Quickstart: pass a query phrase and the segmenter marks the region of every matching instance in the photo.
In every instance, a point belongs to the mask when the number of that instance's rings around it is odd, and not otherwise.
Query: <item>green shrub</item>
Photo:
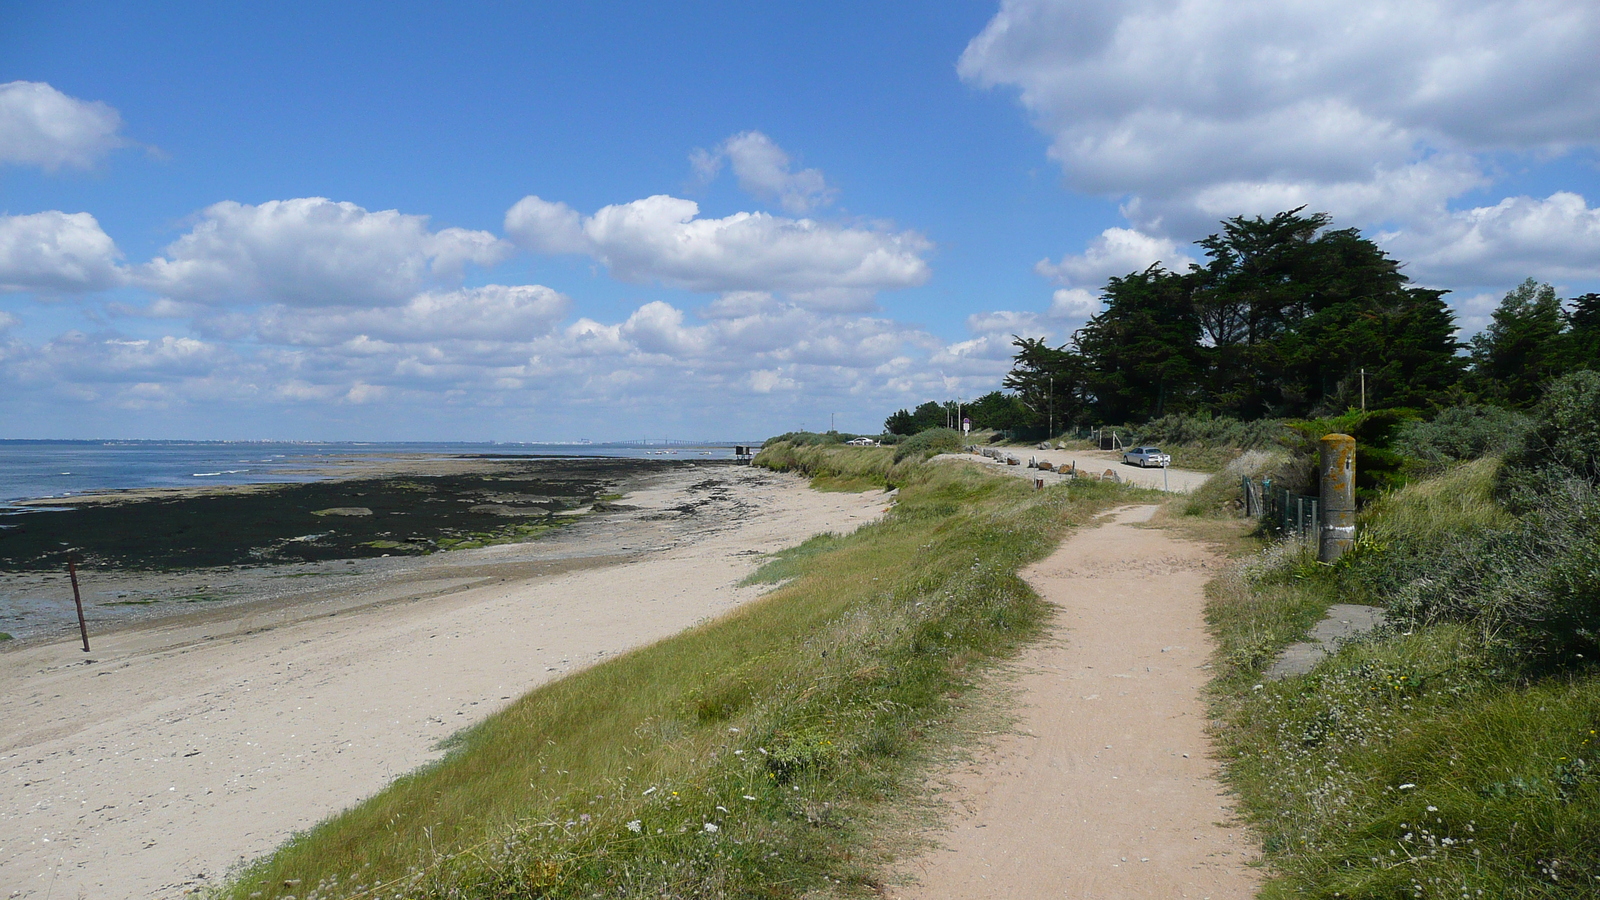
[[[1442,622],[1466,622],[1505,649],[1519,667],[1538,672],[1600,657],[1600,491],[1575,480],[1560,481],[1520,518],[1513,518],[1492,497],[1493,459],[1459,466],[1445,477],[1408,486],[1369,510],[1354,552],[1341,563],[1349,590],[1387,606],[1391,617],[1404,627],[1423,627]]]
[[[768,439],[763,443],[763,447],[783,442],[798,446],[827,446],[843,444],[863,436],[854,434],[834,431],[819,433],[801,431],[782,434]],[[877,440],[877,436],[869,436]]]
[[[1455,464],[1380,496],[1362,511],[1357,546],[1333,567],[1313,563],[1306,547],[1285,543],[1229,570],[1212,583],[1207,617],[1219,641],[1216,713],[1228,780],[1241,796],[1241,811],[1257,830],[1273,875],[1261,894],[1266,898],[1595,897],[1600,869],[1600,677],[1600,490],[1578,475],[1579,467],[1558,452],[1563,465],[1543,468],[1511,507],[1503,504],[1501,462],[1492,456]],[[1308,674],[1269,682],[1258,673],[1334,603],[1383,603],[1389,611],[1388,625],[1340,647]],[[1577,449],[1560,427],[1548,429],[1548,445]]]
[[[1319,440],[1329,434],[1341,433],[1353,437],[1357,443],[1356,470],[1356,493],[1358,502],[1365,504],[1377,498],[1384,491],[1400,487],[1406,480],[1405,469],[1406,457],[1394,449],[1399,429],[1418,415],[1413,409],[1385,409],[1367,411],[1353,410],[1339,416],[1285,423],[1293,434],[1284,442],[1305,468],[1305,483],[1316,485],[1315,471],[1320,453]]]
[[[1488,455],[1501,455],[1518,444],[1533,421],[1527,415],[1505,408],[1490,406],[1458,406],[1442,410],[1430,421],[1410,421],[1401,424],[1396,432],[1396,445],[1404,454],[1432,463],[1475,459]]]
[[[916,456],[924,458],[942,453],[959,452],[964,445],[964,439],[961,433],[953,429],[943,428],[936,428],[921,432],[903,441],[895,448],[894,457],[897,462]]]
[[[1128,430],[1136,436],[1139,443],[1157,443],[1231,448],[1244,450],[1275,448],[1285,435],[1283,420],[1269,419],[1242,421],[1225,416],[1191,415],[1174,414],[1158,418]]]
[[[1535,423],[1505,459],[1510,486],[1514,491],[1538,493],[1538,482],[1574,477],[1600,487],[1600,372],[1584,370],[1568,374],[1552,383],[1534,413]]]

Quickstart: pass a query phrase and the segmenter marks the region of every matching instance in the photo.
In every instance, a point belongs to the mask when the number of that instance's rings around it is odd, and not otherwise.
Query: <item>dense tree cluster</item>
[[[1550,287],[1530,280],[1506,296],[1488,329],[1472,341],[1470,355],[1464,355],[1444,292],[1411,286],[1399,263],[1354,229],[1333,229],[1328,216],[1296,210],[1272,216],[1225,220],[1222,231],[1199,242],[1207,261],[1179,274],[1157,266],[1109,280],[1102,295],[1106,306],[1062,347],[1020,337],[1007,385],[1033,413],[1030,424],[1141,421],[1176,413],[1211,413],[1241,419],[1324,416],[1364,404],[1370,408],[1422,408],[1474,399],[1515,407],[1535,403],[1542,385],[1560,372],[1600,366],[1600,296],[1589,294],[1564,304]]]
[[[1221,231],[1199,241],[1206,261],[1175,273],[1159,265],[1108,280],[1101,295],[1106,307],[1060,347],[1020,336],[1005,388],[964,407],[976,428],[1062,430],[1075,424],[1140,422],[1175,414],[1212,414],[1242,420],[1328,416],[1357,407],[1421,409],[1473,401],[1517,408],[1537,403],[1544,385],[1565,371],[1600,368],[1600,295],[1588,294],[1563,302],[1551,287],[1530,279],[1506,295],[1488,328],[1465,345],[1456,340],[1456,322],[1442,291],[1412,286],[1396,261],[1356,229],[1332,229],[1330,216],[1295,209],[1269,217],[1236,217],[1223,221]],[[930,403],[890,416],[886,430],[906,434],[958,422],[955,403]]]
[[[974,428],[1007,431],[1028,426],[1033,414],[1021,398],[995,390],[968,403],[949,401],[942,404],[930,400],[912,410],[901,409],[887,418],[884,431],[890,434],[913,435],[932,428],[959,428],[962,418],[971,420]]]
[[[1551,286],[1529,279],[1506,295],[1494,313],[1490,325],[1471,340],[1472,369],[1465,386],[1483,400],[1511,407],[1528,407],[1540,398],[1542,386],[1567,372],[1600,368],[1600,294],[1584,294],[1564,305]]]
[[[1174,413],[1207,411],[1242,419],[1304,416],[1358,405],[1364,369],[1368,405],[1419,406],[1454,386],[1465,370],[1452,314],[1439,291],[1411,287],[1399,264],[1354,229],[1330,229],[1328,216],[1295,210],[1267,218],[1233,218],[1224,222],[1222,231],[1199,242],[1208,260],[1180,274],[1155,266],[1110,280],[1102,294],[1107,307],[1075,334],[1070,344],[1054,349],[1037,340],[1018,338],[1016,364],[1006,383],[1036,408],[1041,382],[1070,385],[1055,392],[1057,412],[1070,420],[1137,421]]]

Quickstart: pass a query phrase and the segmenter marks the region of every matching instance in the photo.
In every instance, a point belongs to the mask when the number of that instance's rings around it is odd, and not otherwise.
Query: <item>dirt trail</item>
[[[1041,595],[1059,607],[1051,639],[1031,648],[1019,662],[1020,719],[1016,728],[952,778],[959,812],[934,849],[906,868],[907,884],[891,894],[899,900],[962,900],[966,898],[1247,898],[1255,896],[1259,876],[1246,864],[1256,853],[1245,829],[1221,825],[1233,816],[1209,752],[1201,690],[1206,680],[1209,645],[1203,622],[1203,587],[1219,560],[1202,545],[1177,539],[1167,532],[1134,526],[1152,516],[1155,506],[1120,511],[1109,523],[1077,535],[1023,574]]]

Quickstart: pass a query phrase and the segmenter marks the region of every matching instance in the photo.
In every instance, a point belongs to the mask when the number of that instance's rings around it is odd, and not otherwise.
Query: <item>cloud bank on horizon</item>
[[[467,422],[492,437],[625,437],[671,422],[681,433],[748,437],[851,406],[867,428],[897,406],[993,390],[1008,367],[1013,334],[1063,340],[1097,308],[1105,279],[1156,264],[1182,269],[1199,258],[1192,243],[1230,215],[1270,214],[1303,204],[1378,238],[1419,283],[1454,289],[1463,328],[1476,331],[1502,291],[1526,277],[1589,286],[1600,280],[1600,209],[1590,205],[1600,139],[1600,70],[1589,60],[1600,39],[1600,9],[1576,0],[1298,3],[1149,0],[1112,7],[1041,0],[1007,0],[954,63],[953,81],[1015,99],[1040,135],[1068,193],[1114,200],[1121,214],[1080,247],[1064,246],[1032,265],[1039,296],[1010,308],[969,309],[954,340],[938,324],[884,311],[887,299],[939,288],[942,262],[938,223],[894,223],[847,212],[850,190],[761,131],[748,128],[683,156],[684,185],[586,210],[511,186],[499,231],[434,226],[426,210],[370,210],[339,198],[219,199],[190,216],[162,250],[130,260],[91,209],[35,209],[0,213],[0,373],[11,436],[44,436],[23,423],[54,404],[125,430],[142,417],[204,437],[331,436],[285,432],[301,420],[359,428],[381,437],[444,437]],[[36,81],[0,83],[0,165],[46,173],[94,172],[133,144],[119,110]],[[516,280],[532,261],[578,262],[630,291],[630,309],[608,315],[582,292]],[[727,215],[707,215],[692,195],[729,176],[751,206]],[[208,409],[256,410],[264,425],[205,435]],[[40,331],[68,308],[80,311],[82,327]]]

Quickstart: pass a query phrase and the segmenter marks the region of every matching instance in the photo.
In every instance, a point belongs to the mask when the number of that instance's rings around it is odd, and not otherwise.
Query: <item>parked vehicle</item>
[[[1138,465],[1142,468],[1149,467],[1166,467],[1170,465],[1170,456],[1162,452],[1158,447],[1146,446],[1132,448],[1124,453],[1124,460],[1126,464]]]

